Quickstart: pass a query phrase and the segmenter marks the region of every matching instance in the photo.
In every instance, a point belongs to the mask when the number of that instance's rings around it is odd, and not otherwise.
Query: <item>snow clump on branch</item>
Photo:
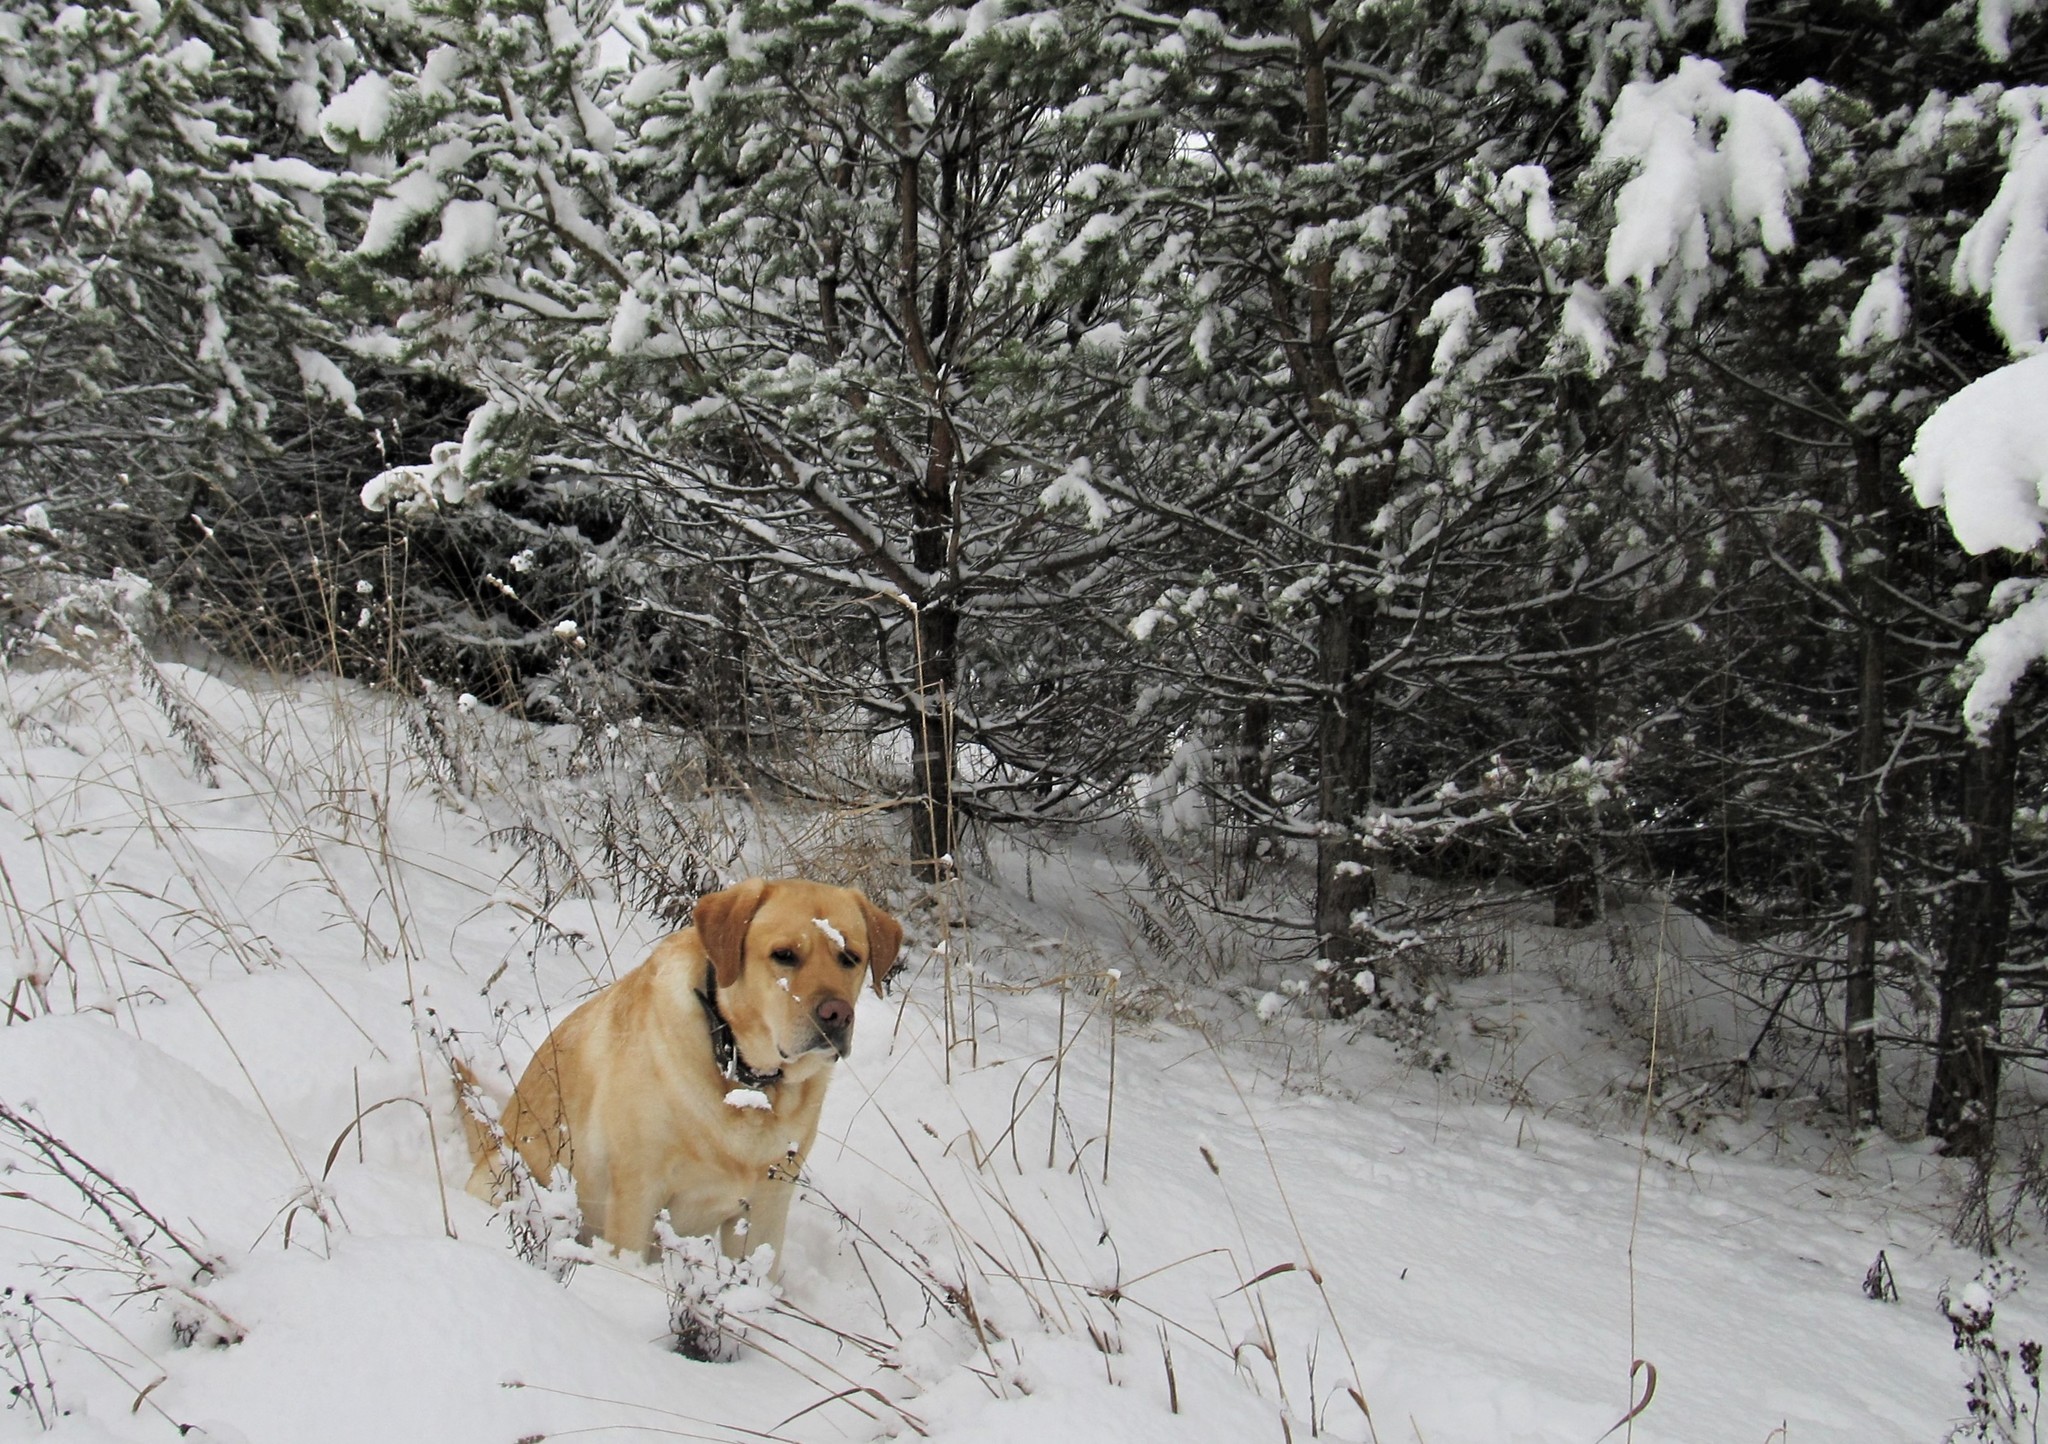
[[[2048,517],[2048,352],[2038,352],[1973,382],[1940,406],[1919,429],[1912,453],[1900,464],[1922,507],[1944,506],[1951,529],[1965,549],[1974,555],[1996,548],[2028,553],[2041,546]],[[1976,674],[1964,701],[1964,717],[1974,735],[1983,736],[1997,718],[2029,664],[2048,657],[2048,586],[2037,580],[2016,579],[1999,584],[1990,602],[1995,620],[1972,647],[1966,666]]]
[[[2007,173],[1990,207],[1961,239],[1950,282],[1957,291],[1987,297],[1992,323],[2014,353],[2026,356],[2042,347],[2044,322],[2048,322],[2048,142],[2044,142],[2044,111],[2048,111],[2048,87],[2024,87],[2006,91],[1998,101],[1999,112],[2010,124]]]
[[[1973,555],[1997,548],[2025,552],[2041,545],[2048,516],[2048,355],[2036,354],[1976,380],[1941,405],[1918,430],[1913,451],[1901,465],[1922,507],[1944,506],[1956,539]]]
[[[489,480],[485,465],[493,450],[492,433],[507,413],[496,403],[487,403],[471,414],[462,441],[435,444],[426,463],[396,466],[374,476],[363,487],[359,498],[366,509],[379,513],[395,506],[402,515],[461,504]]]
[[[1727,89],[1717,63],[1689,56],[1674,75],[1658,81],[1637,81],[1624,88],[1601,139],[1598,161],[1636,168],[1615,199],[1615,224],[1605,257],[1605,278],[1612,287],[1633,281],[1641,296],[1646,319],[1659,325],[1666,302],[1676,300],[1681,316],[1688,315],[1703,294],[1712,253],[1755,238],[1765,252],[1781,253],[1793,245],[1790,202],[1809,177],[1809,160],[1797,122],[1776,99],[1756,91]]]

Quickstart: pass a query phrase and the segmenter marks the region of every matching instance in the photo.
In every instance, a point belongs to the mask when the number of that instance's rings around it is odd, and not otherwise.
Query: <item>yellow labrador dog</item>
[[[653,1250],[655,1216],[665,1208],[678,1235],[718,1235],[723,1253],[736,1258],[771,1244],[777,1273],[797,1171],[813,1143],[834,1061],[850,1051],[855,1003],[864,975],[879,995],[901,949],[902,927],[859,892],[806,881],[752,879],[698,899],[692,927],[663,938],[641,965],[575,1009],[547,1038],[525,1071],[500,1120],[507,1140],[544,1184],[563,1165],[575,1179],[586,1231],[629,1253]],[[470,1128],[476,1163],[468,1190],[489,1200],[500,1170],[483,1128]]]

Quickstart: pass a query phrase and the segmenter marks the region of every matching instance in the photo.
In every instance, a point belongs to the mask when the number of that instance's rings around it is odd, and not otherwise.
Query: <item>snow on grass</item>
[[[1768,1128],[1723,1119],[1712,1139],[1641,1127],[1641,1050],[1527,958],[1592,967],[1597,943],[1518,923],[1515,965],[1447,984],[1445,1071],[1428,1072],[1372,1033],[1275,1008],[1267,1019],[1184,976],[1143,978],[1126,936],[1131,868],[1086,839],[1034,865],[999,844],[952,925],[906,909],[912,967],[891,999],[865,998],[790,1227],[782,1303],[749,1314],[736,1363],[696,1364],[666,1349],[675,1303],[661,1269],[600,1250],[563,1285],[517,1259],[492,1211],[470,1197],[451,1087],[422,1031],[449,1029],[500,1093],[563,1012],[639,959],[662,925],[629,909],[578,819],[596,796],[647,798],[648,759],[597,729],[517,727],[480,709],[379,697],[340,683],[232,680],[164,662],[159,677],[186,710],[181,731],[124,662],[0,674],[0,977],[15,1017],[0,1033],[0,1100],[114,1180],[217,1266],[197,1274],[165,1237],[111,1241],[105,1216],[1,1129],[17,1166],[0,1206],[0,1279],[45,1301],[9,1322],[32,1397],[0,1415],[0,1434],[36,1432],[35,1403],[75,1411],[58,1437],[170,1441],[181,1424],[254,1440],[649,1438],[1232,1441],[1281,1437],[1491,1443],[1597,1438],[1629,1406],[1631,1360],[1654,1362],[1660,1381],[1638,1441],[1934,1439],[1961,1407],[1960,1375],[1934,1294],[1975,1264],[1941,1244],[1937,1162],[1878,1141],[1820,1171],[1772,1152]],[[1665,1046],[1725,1051],[1741,1024],[1688,969],[1715,941],[1690,920],[1649,908],[1625,919],[1667,1010]],[[767,814],[690,834],[714,880],[787,866],[806,826]],[[168,1281],[245,1332],[228,1347],[179,1347]],[[1858,1287],[1884,1247],[1907,1303],[1873,1304]],[[1235,943],[1220,934],[1182,965],[1224,977]],[[532,842],[545,829],[585,850],[567,858]],[[1121,1005],[1112,1101],[1108,1009]]]

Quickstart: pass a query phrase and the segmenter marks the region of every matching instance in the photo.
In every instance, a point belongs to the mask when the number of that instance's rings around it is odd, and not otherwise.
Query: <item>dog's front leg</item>
[[[764,1245],[773,1249],[770,1278],[779,1281],[783,1267],[787,1220],[796,1189],[792,1183],[770,1178],[759,1185],[746,1213],[725,1222],[720,1231],[721,1251],[734,1260],[746,1257]]]
[[[659,1256],[659,1246],[654,1235],[654,1219],[662,1203],[661,1189],[650,1180],[634,1177],[619,1171],[614,1174],[604,1195],[602,1237],[622,1255],[637,1255],[649,1261]]]

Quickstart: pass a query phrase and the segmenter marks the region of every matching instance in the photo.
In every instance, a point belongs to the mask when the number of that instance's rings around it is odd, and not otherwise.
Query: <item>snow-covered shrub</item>
[[[73,661],[85,662],[109,648],[142,650],[153,640],[167,609],[163,595],[145,578],[116,566],[108,577],[88,579],[64,574],[48,575],[49,587],[22,643],[57,651]]]
[[[413,755],[436,785],[459,797],[473,797],[476,780],[471,765],[469,739],[464,736],[475,729],[470,717],[476,706],[476,697],[465,692],[454,696],[431,680],[422,677],[422,696],[404,715],[405,732]]]
[[[493,1192],[499,1200],[496,1215],[505,1222],[513,1251],[526,1262],[565,1284],[577,1266],[593,1258],[589,1247],[580,1241],[584,1223],[571,1170],[557,1163],[548,1182],[543,1185],[504,1132],[495,1103],[478,1087],[471,1069],[457,1058],[452,1033],[433,1027],[429,1035],[456,1078],[458,1101],[469,1117],[465,1127],[480,1133],[493,1157]]]
[[[1410,916],[1410,925],[1396,929],[1366,923],[1361,929],[1373,943],[1365,964],[1345,970],[1325,959],[1316,962],[1310,989],[1326,996],[1333,1016],[1345,1016],[1371,1008],[1399,1011],[1433,1011],[1447,993],[1449,983],[1501,972],[1507,965],[1509,943],[1499,925],[1464,911],[1465,897],[1420,904],[1414,893],[1427,886],[1410,881],[1405,905],[1421,913],[1425,907],[1443,907],[1443,916]]]
[[[1213,821],[1205,828],[1208,847],[1197,846],[1199,839],[1184,832],[1174,839],[1152,829],[1144,819],[1129,819],[1123,834],[1127,847],[1145,871],[1144,886],[1126,889],[1120,902],[1142,942],[1169,971],[1174,982],[1218,980],[1236,972],[1253,957],[1240,930],[1220,925],[1211,905],[1220,892],[1241,897],[1244,885],[1231,877],[1233,859],[1215,844],[1227,836]]]
[[[206,723],[153,659],[152,642],[169,609],[160,591],[143,577],[116,567],[106,580],[71,580],[37,615],[30,631],[32,642],[84,667],[108,660],[130,672],[138,690],[163,715],[169,731],[186,753],[195,777],[208,788],[217,787],[220,761]]]
[[[1417,933],[1396,937],[1388,935],[1382,949],[1351,965],[1339,967],[1326,959],[1318,962],[1309,988],[1332,1018],[1357,1020],[1369,1032],[1393,1044],[1404,1064],[1434,1072],[1447,1067],[1451,1057],[1442,1040],[1443,994],[1438,987],[1439,963]]]
[[[514,1250],[525,1261],[547,1273],[558,1282],[566,1282],[579,1264],[592,1258],[589,1248],[577,1240],[583,1224],[573,1177],[568,1169],[557,1164],[548,1183],[543,1186],[519,1156],[508,1149],[502,1160],[510,1188],[497,1210],[507,1225]]]
[[[37,1296],[9,1285],[0,1290],[0,1377],[8,1381],[9,1408],[24,1404],[34,1413],[39,1427],[45,1430],[55,1428],[60,1414],[55,1380],[43,1337],[37,1333],[45,1320]]]
[[[1938,1301],[1953,1330],[1954,1347],[1963,1357],[1966,1369],[1965,1396],[1970,1418],[1956,1425],[1948,1436],[1949,1444],[1986,1440],[1990,1444],[2039,1444],[2042,1346],[2031,1338],[2010,1346],[2000,1342],[1994,1330],[1996,1308],[2025,1284],[2025,1275],[2009,1262],[1992,1261],[1961,1289],[1944,1289]]]
[[[677,927],[685,925],[700,894],[724,885],[737,868],[751,819],[745,808],[701,805],[713,763],[695,738],[628,716],[592,711],[547,734],[566,738],[565,746],[547,748],[552,774],[537,781],[547,803],[518,806],[516,819],[496,830],[493,837],[521,854],[507,872],[526,872],[544,909],[566,897],[583,895],[600,882],[638,909]],[[786,839],[781,854],[790,871],[845,878],[853,877]],[[468,765],[482,773],[493,765],[487,758]],[[460,753],[461,737],[449,741]]]
[[[1164,768],[1153,774],[1141,775],[1134,782],[1135,805],[1166,841],[1212,825],[1207,789],[1216,764],[1209,748],[1201,737],[1191,736],[1178,739]]]
[[[1364,820],[1358,832],[1366,851],[1385,867],[1443,881],[1504,877],[1550,894],[1557,926],[1582,927],[1601,915],[1601,880],[1616,868],[1611,838],[1629,831],[1634,805],[1629,792],[1629,770],[1640,749],[1635,737],[1613,737],[1605,748],[1547,766],[1496,754],[1467,779],[1449,778],[1400,806],[1382,808]]]
[[[669,1293],[674,1351],[702,1362],[728,1362],[738,1357],[747,1335],[747,1322],[773,1305],[780,1291],[770,1279],[775,1250],[765,1244],[738,1261],[725,1255],[713,1237],[676,1235],[663,1212],[655,1224]]]
[[[51,1272],[61,1275],[75,1268],[112,1267],[132,1278],[138,1296],[162,1301],[169,1310],[171,1336],[180,1347],[225,1347],[242,1341],[247,1329],[209,1299],[199,1286],[224,1271],[223,1258],[200,1238],[186,1236],[121,1183],[43,1125],[29,1108],[0,1103],[0,1140],[23,1161],[9,1168],[19,1180],[39,1176],[57,1180],[101,1243],[92,1264],[51,1264]],[[33,1339],[32,1329],[18,1337],[9,1318],[5,1350],[18,1350],[21,1336]],[[17,1358],[12,1366],[17,1375],[27,1365]],[[54,1209],[58,1201],[36,1197]],[[26,1331],[31,1319],[26,1316],[19,1321]]]
[[[366,531],[337,505],[355,467],[391,446],[396,461],[413,459],[407,433],[427,390],[354,351],[332,287],[313,274],[363,210],[363,179],[349,160],[308,143],[325,91],[345,85],[365,54],[406,53],[405,21],[347,1],[319,14],[242,0],[207,6],[76,6],[60,0],[25,0],[0,14],[0,65],[10,88],[0,123],[0,167],[16,179],[0,202],[0,410],[15,421],[0,456],[0,554],[99,575],[116,564],[178,588],[223,633],[325,632],[327,588],[307,572],[309,556],[329,543],[328,517],[359,537]]]

